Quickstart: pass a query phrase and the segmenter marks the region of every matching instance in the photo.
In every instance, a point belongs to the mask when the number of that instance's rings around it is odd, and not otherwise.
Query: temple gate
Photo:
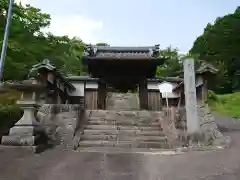
[[[141,47],[121,47],[99,46],[91,46],[91,44],[88,48],[84,57],[84,64],[88,67],[88,71],[92,78],[98,78],[98,88],[94,90],[97,95],[97,101],[93,101],[98,104],[92,103],[90,107],[88,102],[87,108],[92,109],[106,109],[106,97],[109,87],[118,91],[122,92],[135,91],[139,90],[140,109],[149,109],[148,104],[149,100],[148,95],[148,78],[154,78],[157,66],[161,65],[165,62],[166,58],[159,56],[159,46]],[[89,99],[92,94],[86,94],[85,100]]]

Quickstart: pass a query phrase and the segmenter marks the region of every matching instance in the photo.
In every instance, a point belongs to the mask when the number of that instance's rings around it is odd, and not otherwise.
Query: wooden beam
[[[140,81],[139,86],[139,93],[140,105],[140,109],[143,109],[148,110],[148,93],[147,84],[147,80],[148,79],[144,78]]]
[[[98,109],[105,109],[106,107],[106,94],[107,88],[105,87],[107,87],[105,82],[104,81],[100,79],[98,85]]]

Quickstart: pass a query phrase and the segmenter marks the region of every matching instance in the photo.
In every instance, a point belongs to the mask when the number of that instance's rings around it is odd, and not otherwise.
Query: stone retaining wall
[[[78,126],[79,122],[78,122],[81,109],[79,105],[67,104],[56,105],[52,104],[45,104],[38,110],[37,114],[37,118],[40,123],[44,126],[46,133],[49,138],[49,143],[56,145],[60,145],[61,147],[66,148],[69,146],[72,146],[72,140],[76,131],[77,131]]]
[[[200,128],[202,135],[199,140],[206,145],[224,146],[229,143],[229,139],[228,138],[223,136],[223,135],[218,128],[218,127],[215,121],[213,114],[212,114],[210,109],[207,104],[198,104],[197,107],[198,113],[198,117],[200,121]],[[182,136],[187,137],[186,130],[187,130],[186,123],[186,112],[184,107],[180,107],[175,109],[175,127],[183,132],[183,131],[186,133],[181,133]]]

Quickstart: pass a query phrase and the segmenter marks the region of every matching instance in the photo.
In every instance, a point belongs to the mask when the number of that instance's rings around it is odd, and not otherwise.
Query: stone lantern
[[[21,98],[17,103],[23,111],[23,115],[21,119],[11,128],[8,136],[3,136],[2,139],[2,144],[4,145],[21,146],[31,146],[36,147],[41,144],[43,139],[44,133],[44,129],[36,119],[36,114],[38,106],[38,99],[39,93],[43,91],[45,89],[43,85],[38,84],[37,80],[33,78],[31,78],[31,79],[23,81],[19,83],[6,83],[5,82],[4,87],[10,89],[14,89],[22,93]]]

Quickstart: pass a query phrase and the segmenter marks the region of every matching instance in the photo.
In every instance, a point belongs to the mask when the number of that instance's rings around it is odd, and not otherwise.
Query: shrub
[[[234,118],[240,118],[240,93],[235,93],[231,94],[217,95],[217,101],[210,101],[211,109],[220,114],[230,116]]]
[[[20,98],[20,93],[12,90],[6,90],[8,91],[1,92],[0,95],[0,136],[7,130],[14,125],[15,122],[21,118],[22,114],[21,110],[17,104],[16,105],[16,101]]]
[[[215,93],[214,91],[209,90],[208,93],[208,100],[213,101],[218,101],[218,97]]]

